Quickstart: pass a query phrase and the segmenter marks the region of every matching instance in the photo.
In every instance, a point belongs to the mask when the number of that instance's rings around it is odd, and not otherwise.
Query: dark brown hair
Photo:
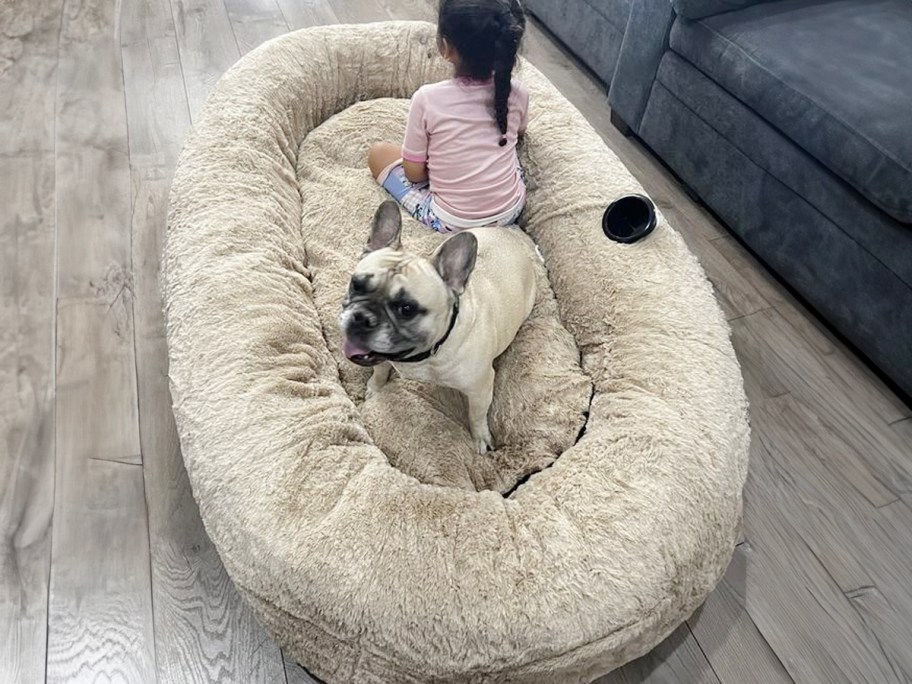
[[[500,146],[505,145],[508,119],[508,101],[511,89],[511,77],[520,43],[525,29],[525,17],[519,0],[441,0],[438,17],[438,35],[448,41],[459,55],[462,74],[471,78],[486,79],[493,74],[494,86],[494,115],[501,134]]]

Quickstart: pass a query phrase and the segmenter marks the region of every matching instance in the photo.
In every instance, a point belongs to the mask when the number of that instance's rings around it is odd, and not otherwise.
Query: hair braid
[[[493,71],[494,91],[494,111],[496,122],[501,134],[500,145],[505,146],[508,127],[508,103],[511,90],[511,78],[520,42],[525,30],[525,17],[519,0],[441,0],[438,15],[438,33],[454,46],[461,59],[460,68],[464,74],[473,78],[489,78]]]
[[[512,88],[511,84],[512,72],[515,65],[519,44],[525,29],[525,18],[517,0],[511,0],[500,18],[500,29],[497,37],[494,42],[494,104],[495,118],[501,134],[500,147],[507,144],[506,136],[508,128],[509,96]]]

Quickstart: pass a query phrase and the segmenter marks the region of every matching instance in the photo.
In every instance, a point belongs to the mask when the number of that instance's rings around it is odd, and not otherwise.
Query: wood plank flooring
[[[129,160],[120,48],[116,32],[120,9],[105,0],[88,0],[80,4],[65,4],[59,38],[56,113],[57,364],[56,369],[56,474],[48,612],[47,681],[68,682],[90,676],[113,681],[141,681],[155,677],[148,534],[139,433],[133,322],[132,270],[129,225],[131,210]]]
[[[0,681],[42,682],[46,665],[48,595],[51,549],[51,524],[54,507],[54,436],[56,227],[55,222],[55,103],[62,0],[34,1],[27,16],[0,7],[0,237]]]
[[[0,7],[0,682],[315,682],[271,641],[239,598],[206,535],[183,468],[168,393],[166,348],[157,287],[168,192],[180,145],[215,82],[242,54],[287,31],[315,25],[393,19],[434,19],[433,0],[6,0]],[[652,653],[599,680],[601,684],[649,683],[912,682],[912,410],[787,291],[638,144],[612,128],[603,87],[533,20],[524,53],[560,87],[643,184],[700,258],[729,320],[751,401],[754,436],[742,542],[724,579],[703,606]]]

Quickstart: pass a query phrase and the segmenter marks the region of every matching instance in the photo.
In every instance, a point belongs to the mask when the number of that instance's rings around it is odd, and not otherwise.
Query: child
[[[368,161],[373,177],[414,217],[437,232],[450,232],[470,228],[515,223],[524,205],[526,192],[516,152],[517,137],[525,131],[528,106],[528,90],[511,76],[526,22],[518,0],[441,0],[438,19],[438,48],[442,56],[454,66],[454,78],[421,87],[412,98],[404,141],[401,147],[390,143],[377,143],[369,150]]]

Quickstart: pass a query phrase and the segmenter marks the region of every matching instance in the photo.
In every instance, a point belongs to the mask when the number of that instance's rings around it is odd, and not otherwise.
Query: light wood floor
[[[4,0],[0,6],[0,575],[0,682],[312,682],[269,638],[240,601],[203,529],[183,469],[171,414],[157,280],[169,182],[181,142],[215,80],[241,55],[270,37],[313,24],[433,17],[430,0]],[[702,608],[654,652],[600,681],[669,683],[906,682],[912,675],[912,412],[788,293],[635,142],[622,138],[610,125],[604,91],[533,22],[525,52],[581,110],[638,177],[699,256],[729,317],[751,400],[754,440],[745,507],[744,539],[724,580]]]

